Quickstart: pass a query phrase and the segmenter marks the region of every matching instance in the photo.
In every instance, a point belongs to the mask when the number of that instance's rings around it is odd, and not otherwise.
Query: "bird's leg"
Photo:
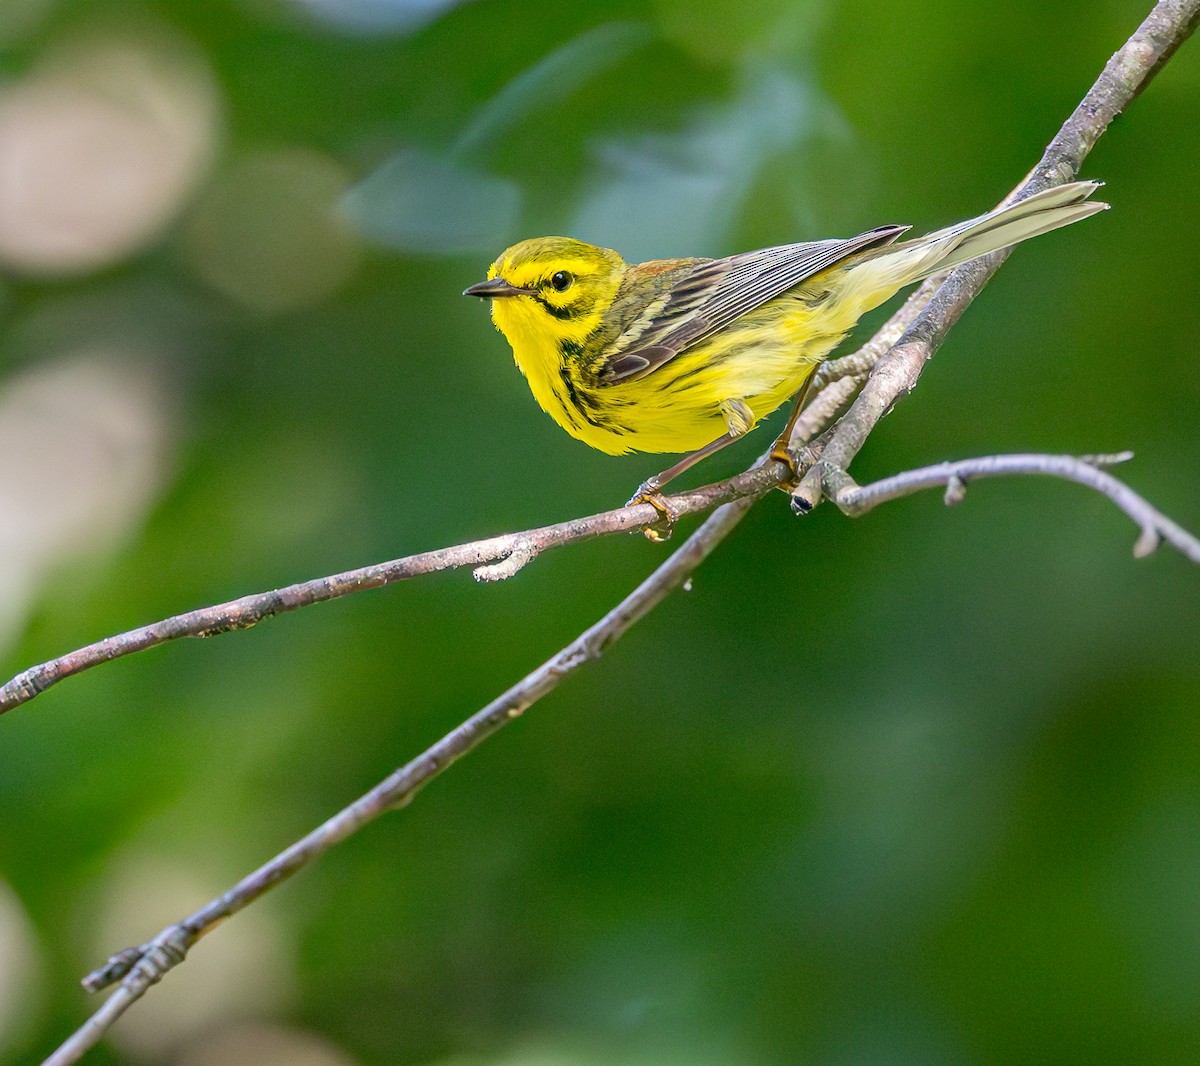
[[[814,370],[799,392],[784,429],[776,440],[771,451],[769,458],[784,464],[790,472],[790,479],[786,482],[782,483],[780,487],[787,491],[794,489],[798,483],[798,471],[796,459],[789,447],[792,433],[796,423],[807,401],[815,374]]]
[[[671,467],[643,481],[626,505],[631,506],[641,503],[648,503],[661,514],[661,521],[643,531],[648,539],[659,541],[669,539],[672,527],[679,517],[678,513],[664,498],[661,491],[665,485],[703,459],[715,453],[741,435],[728,432],[702,448],[685,456]]]

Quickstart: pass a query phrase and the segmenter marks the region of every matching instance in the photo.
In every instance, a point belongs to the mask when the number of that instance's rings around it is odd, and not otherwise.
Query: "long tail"
[[[921,280],[935,273],[1078,221],[1108,208],[1108,204],[1088,199],[1103,183],[1088,181],[1067,184],[1043,191],[1019,202],[913,240],[894,245],[863,261],[862,265],[885,274],[902,286]]]

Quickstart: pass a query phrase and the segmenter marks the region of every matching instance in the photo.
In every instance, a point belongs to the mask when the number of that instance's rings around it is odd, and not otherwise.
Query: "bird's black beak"
[[[501,276],[474,284],[464,290],[463,295],[475,296],[488,299],[500,297],[507,297],[532,294],[535,290],[513,286]]]

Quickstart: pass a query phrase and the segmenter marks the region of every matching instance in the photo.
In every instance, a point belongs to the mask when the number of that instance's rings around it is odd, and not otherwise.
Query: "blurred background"
[[[614,507],[664,459],[591,453],[538,411],[482,305],[459,295],[514,238],[564,232],[644,257],[731,252],[905,221],[924,231],[985,211],[1021,179],[1107,60],[1147,13],[1148,0],[985,1],[968,5],[935,0],[667,0],[531,6],[507,0],[6,0],[0,11],[0,614],[4,676],[95,639],[186,609],[390,557]],[[1031,480],[981,483],[952,511],[930,493],[849,522],[829,507],[799,521],[778,493],[758,507],[693,580],[607,654],[419,796],[217,931],[118,1025],[89,1063],[526,1066],[1193,1062],[1200,1026],[1200,571],[1168,550],[1133,561],[1134,529],[1106,501],[1075,486]],[[162,648],[75,678],[0,720],[0,1061],[37,1062],[95,1008],[76,983],[95,963],[194,909],[371,785],[575,636],[660,563],[668,549],[626,536],[554,552],[495,587],[456,572],[314,608],[236,635]],[[1020,248],[854,464],[860,481],[945,459],[1016,450],[1138,453],[1119,473],[1169,515],[1198,530],[1200,43],[1191,42],[1098,144],[1083,175],[1105,180],[1113,211]],[[696,482],[734,473],[766,446],[771,430],[707,463]]]

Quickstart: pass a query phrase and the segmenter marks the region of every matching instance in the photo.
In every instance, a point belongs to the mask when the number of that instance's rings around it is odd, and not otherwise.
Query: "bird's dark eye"
[[[550,284],[557,292],[562,292],[568,289],[574,280],[571,274],[565,271],[557,271],[550,279]]]

